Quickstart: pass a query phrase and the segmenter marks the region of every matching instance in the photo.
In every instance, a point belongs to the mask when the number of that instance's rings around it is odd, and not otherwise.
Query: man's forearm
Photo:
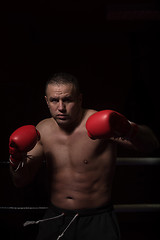
[[[131,142],[137,150],[142,152],[149,153],[154,151],[160,147],[159,142],[153,131],[147,126],[143,125],[138,125],[138,130],[136,136],[135,136],[131,139],[130,140]]]
[[[28,156],[27,158],[23,160],[17,168],[16,168],[12,166],[14,165],[10,164],[10,170],[14,185],[17,187],[23,187],[29,184],[33,181],[34,176],[35,176],[40,164],[40,162],[34,161],[35,159],[30,160]]]

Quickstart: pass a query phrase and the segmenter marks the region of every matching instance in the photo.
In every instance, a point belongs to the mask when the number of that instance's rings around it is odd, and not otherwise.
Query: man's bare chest
[[[62,135],[51,136],[46,136],[43,146],[46,157],[46,161],[47,160],[52,162],[54,166],[61,167],[61,166],[66,167],[79,167],[84,166],[84,164],[88,165],[92,163],[99,158],[101,154],[105,152],[108,146],[102,147],[101,141],[97,140],[91,140],[87,135],[87,133],[83,132],[78,132],[76,133],[68,136]]]

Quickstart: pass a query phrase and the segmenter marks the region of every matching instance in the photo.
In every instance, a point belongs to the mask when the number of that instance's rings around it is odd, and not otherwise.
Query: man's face
[[[81,95],[77,95],[73,85],[71,84],[49,84],[46,90],[46,94],[45,98],[51,114],[52,116],[58,124],[58,125],[62,127],[64,126],[68,126],[77,121],[79,117],[79,113],[81,108]]]

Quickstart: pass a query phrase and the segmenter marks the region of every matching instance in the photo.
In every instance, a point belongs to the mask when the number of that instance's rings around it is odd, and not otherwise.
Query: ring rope
[[[160,204],[115,204],[114,207],[115,211],[118,212],[159,212],[160,210]],[[24,206],[26,207],[10,206],[0,206],[0,210],[32,210],[46,210],[49,208],[45,206],[34,207],[30,207]]]
[[[156,157],[118,157],[117,160],[117,165],[129,165],[127,166],[132,165],[160,165],[160,158]],[[9,161],[0,161],[0,165],[9,165]]]

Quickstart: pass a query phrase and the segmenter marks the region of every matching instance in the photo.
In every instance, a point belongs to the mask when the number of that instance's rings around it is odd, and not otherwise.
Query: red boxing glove
[[[12,133],[9,140],[9,145],[10,161],[13,166],[17,166],[23,159],[23,155],[29,151],[35,146],[37,142],[40,138],[40,135],[37,129],[32,125],[27,125],[19,128]]]
[[[86,123],[86,127],[88,134],[89,137],[93,139],[103,139],[113,137],[119,137],[123,138],[130,139],[135,135],[138,129],[137,125],[135,124],[131,124],[126,118],[126,117],[119,113],[111,110],[104,110],[95,113],[89,117]]]

